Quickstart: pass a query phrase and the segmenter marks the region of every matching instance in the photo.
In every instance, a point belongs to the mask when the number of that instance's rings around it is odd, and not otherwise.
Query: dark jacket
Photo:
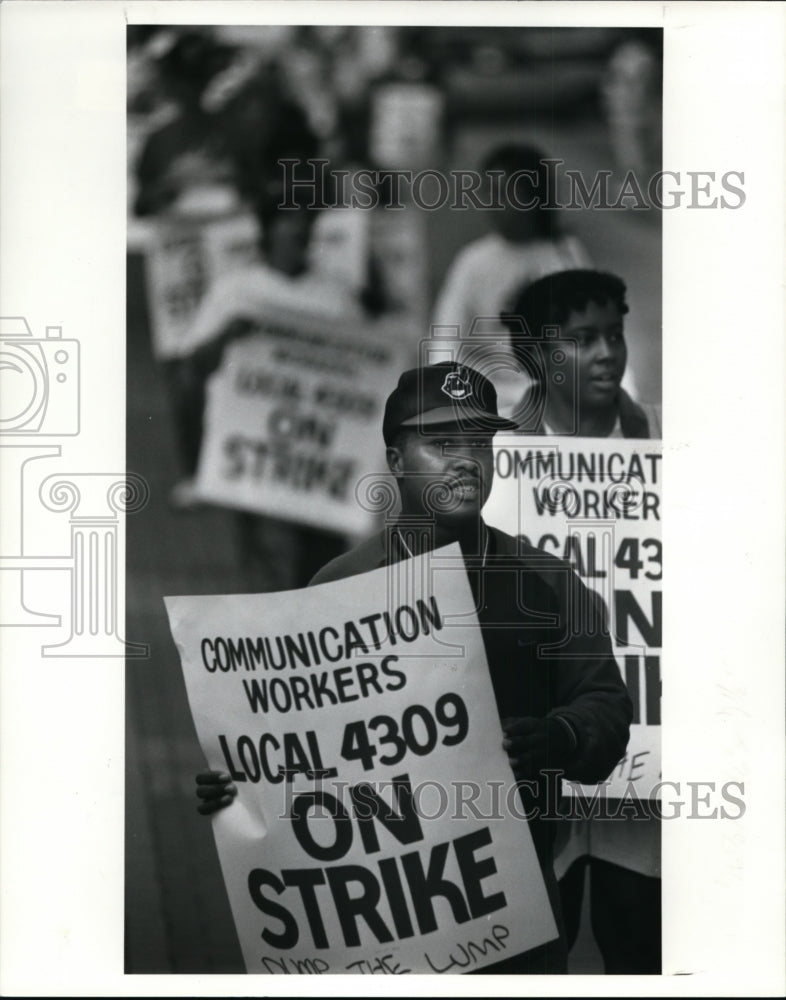
[[[633,708],[614,656],[599,597],[585,587],[567,563],[493,527],[486,569],[469,571],[470,583],[477,598],[481,572],[484,578],[478,613],[500,717],[560,715],[569,722],[577,736],[578,746],[564,773],[568,779],[591,784],[605,779],[626,751]],[[395,560],[398,547],[390,544],[391,532],[385,530],[327,564],[310,583],[316,584],[334,581],[382,567]]]

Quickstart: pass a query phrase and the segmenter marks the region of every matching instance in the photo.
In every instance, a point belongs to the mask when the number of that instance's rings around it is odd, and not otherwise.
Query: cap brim
[[[448,406],[433,409],[406,419],[398,426],[427,426],[452,425],[464,432],[471,433],[477,433],[486,430],[517,430],[518,423],[483,410],[473,409],[467,406],[460,408]]]

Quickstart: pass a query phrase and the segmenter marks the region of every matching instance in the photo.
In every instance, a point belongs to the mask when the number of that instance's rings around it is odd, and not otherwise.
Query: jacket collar
[[[401,521],[385,529],[375,537],[376,549],[374,554],[377,568],[381,568],[391,562],[397,562],[409,557],[409,554],[401,543],[400,535]],[[512,555],[516,553],[515,540],[498,529],[489,526],[483,521],[483,527],[489,538],[488,553],[492,555]],[[388,557],[388,546],[392,551],[392,558]]]

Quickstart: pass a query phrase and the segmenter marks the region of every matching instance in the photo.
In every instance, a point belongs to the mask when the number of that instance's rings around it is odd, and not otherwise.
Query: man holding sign
[[[567,564],[485,524],[480,513],[489,495],[493,473],[492,439],[495,431],[512,429],[514,424],[498,416],[495,388],[479,372],[452,362],[404,372],[386,404],[383,429],[389,467],[397,486],[401,504],[399,518],[381,533],[328,564],[313,580],[311,585],[347,585],[352,577],[388,568],[389,607],[414,568],[430,582],[445,574],[468,581],[483,647],[473,654],[468,634],[461,668],[472,674],[488,669],[506,752],[515,777],[530,832],[540,870],[559,934],[541,934],[537,948],[525,942],[535,940],[521,923],[518,955],[512,939],[513,956],[478,969],[485,973],[565,973],[567,955],[553,866],[553,845],[559,788],[555,770],[569,779],[587,783],[604,780],[625,751],[633,708],[618,670],[600,608]],[[213,769],[197,776],[200,811],[210,815],[232,802],[238,793],[230,773]],[[433,971],[473,971],[454,958]],[[488,731],[486,745],[497,737]],[[326,602],[332,587],[324,586]]]

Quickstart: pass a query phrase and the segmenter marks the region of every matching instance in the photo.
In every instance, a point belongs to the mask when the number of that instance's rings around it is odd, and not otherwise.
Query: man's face
[[[610,302],[602,306],[591,302],[582,312],[573,311],[562,326],[561,341],[545,348],[548,392],[564,398],[566,402],[572,395],[572,388],[575,384],[580,412],[605,409],[615,404],[626,365],[627,351],[624,339],[623,317],[616,304]]]
[[[432,513],[438,522],[458,527],[477,520],[490,492],[493,475],[492,434],[458,434],[453,430],[424,435],[413,429],[400,433],[394,446],[387,449],[389,467],[397,479],[404,512],[409,514]]]

